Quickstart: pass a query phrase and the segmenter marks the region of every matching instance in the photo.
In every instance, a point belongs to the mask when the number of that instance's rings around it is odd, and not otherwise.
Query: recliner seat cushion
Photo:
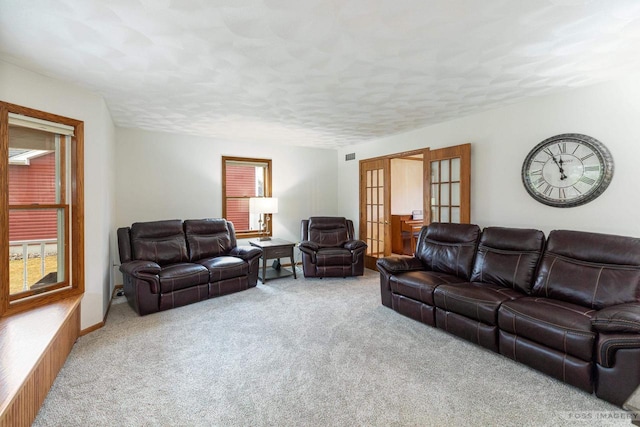
[[[445,284],[463,282],[463,279],[453,275],[439,272],[419,270],[421,271],[412,271],[391,276],[389,283],[392,293],[404,296],[433,306],[434,305],[433,294],[434,290],[439,286]]]
[[[223,280],[230,279],[242,276],[246,276],[249,272],[249,264],[240,258],[228,256],[218,256],[218,257],[201,260],[198,263],[206,268],[210,274],[210,281],[215,282]]]
[[[160,287],[161,293],[167,293],[201,284],[206,284],[209,280],[209,273],[207,269],[199,264],[185,263],[179,263],[164,267],[158,275],[159,277]]]
[[[519,298],[526,296],[525,295],[513,289],[497,285],[485,283],[462,283],[458,284],[442,285],[435,289],[433,297],[436,306],[447,311],[462,315],[471,319],[482,322],[488,325],[497,325],[497,312],[500,306],[503,302]]]
[[[346,249],[336,248],[320,248],[316,254],[316,263],[318,267],[333,266],[345,266],[353,264],[353,257],[352,252]]]
[[[501,330],[532,341],[586,361],[592,360],[596,333],[591,330],[591,319],[597,311],[562,301],[536,297],[525,297],[519,299],[503,302],[498,311],[498,325]]]

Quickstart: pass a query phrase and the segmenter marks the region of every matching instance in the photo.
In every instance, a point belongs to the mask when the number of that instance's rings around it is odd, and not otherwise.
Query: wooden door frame
[[[390,160],[423,154],[423,226],[432,223],[431,212],[431,161],[457,158],[461,158],[460,173],[461,186],[460,197],[460,223],[470,223],[471,189],[471,143],[434,149],[428,147],[360,160],[359,165],[360,180],[359,189],[359,239],[366,241],[366,208],[363,209],[364,198],[363,189],[363,163],[382,160],[385,165],[384,203],[385,207],[384,211],[385,217],[384,256],[389,256],[391,252],[391,233],[390,229],[391,203],[391,193],[390,182],[391,178],[390,165]],[[375,262],[371,265],[372,261],[367,262],[367,256],[364,263],[367,268],[375,269]]]
[[[391,208],[391,194],[390,181],[391,177],[390,166],[390,161],[393,159],[423,154],[423,164],[428,168],[429,164],[424,160],[428,158],[429,148],[424,148],[360,160],[359,165],[359,239],[367,241],[366,228],[366,208],[362,209],[365,202],[365,195],[362,190],[366,187],[366,179],[363,172],[363,165],[367,163],[379,161],[383,161],[384,177],[384,226],[384,256],[388,256],[392,254],[391,241],[391,228],[390,224]],[[423,185],[423,211],[425,214],[424,221],[427,220],[426,212],[430,212],[430,207],[427,211],[428,204],[428,200],[424,191],[430,192],[429,185]],[[374,257],[365,256],[365,267],[371,269],[376,269]],[[430,170],[423,167],[423,172],[424,178],[430,178]]]

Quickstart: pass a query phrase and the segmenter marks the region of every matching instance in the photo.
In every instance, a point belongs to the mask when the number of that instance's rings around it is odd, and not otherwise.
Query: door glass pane
[[[431,208],[431,217],[432,222],[438,222],[440,221],[439,216],[439,211],[438,207],[435,207],[435,206]]]
[[[444,160],[442,161],[441,162],[441,181],[444,182],[448,182],[452,179],[450,179],[449,168],[449,160]]]
[[[433,161],[435,162],[431,162],[431,181],[432,183],[436,183],[440,181],[439,178],[440,174],[439,173],[439,162],[437,161]]]
[[[443,205],[449,205],[450,203],[449,194],[450,184],[446,183],[448,184],[441,184],[440,189],[441,193],[440,196],[440,204]]]
[[[384,203],[384,189],[383,187],[379,187],[378,190],[378,204],[381,205]]]
[[[451,180],[454,181],[460,181],[460,158],[455,158],[451,159]]]
[[[438,205],[440,204],[439,191],[439,184],[432,184],[431,189],[431,204],[434,205]]]
[[[451,205],[456,206],[460,206],[460,183],[455,183],[451,184]]]
[[[460,208],[458,207],[452,207],[451,210],[451,222],[454,223],[460,223]]]
[[[372,185],[372,171],[370,170],[366,172],[366,187],[371,187]]]
[[[384,176],[383,169],[379,169],[378,172],[378,186],[383,187],[384,185]]]
[[[441,207],[440,210],[440,222],[450,222],[449,215],[449,207]]]

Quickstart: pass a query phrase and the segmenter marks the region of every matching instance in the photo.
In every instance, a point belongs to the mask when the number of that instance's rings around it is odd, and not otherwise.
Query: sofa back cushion
[[[187,248],[181,220],[163,220],[165,221],[142,222],[134,223],[131,227],[130,233],[133,259],[138,260],[146,260],[155,262],[161,266],[174,263],[183,262],[187,260]]]
[[[488,283],[511,288],[530,295],[536,268],[544,247],[545,237],[542,231],[531,229],[488,227],[483,230],[476,255],[471,281]]]
[[[352,238],[352,233],[348,225],[348,220],[343,217],[310,217],[307,224],[307,239],[302,239],[311,241],[315,243],[320,247],[341,247],[344,243]]]
[[[543,256],[533,290],[534,295],[562,300],[598,310],[611,305],[640,301],[640,238],[574,231],[559,230],[550,232],[546,249]]]
[[[224,219],[202,219],[200,220],[186,220],[184,223],[184,228],[188,245],[190,261],[197,261],[205,258],[209,258],[227,254],[236,246],[235,233],[230,227],[230,223]]]
[[[476,248],[480,234],[479,226],[472,224],[433,223],[422,228],[418,240],[415,256],[430,270],[455,275],[466,280],[470,277]]]

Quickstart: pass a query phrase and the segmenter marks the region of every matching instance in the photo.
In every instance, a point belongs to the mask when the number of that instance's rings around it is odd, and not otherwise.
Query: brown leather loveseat
[[[130,227],[118,228],[117,233],[124,292],[130,305],[141,315],[157,312],[253,287],[257,285],[258,264],[262,251],[258,248],[237,246],[235,231],[232,223],[223,219],[202,219],[198,220],[171,220],[135,223]]]
[[[532,367],[620,406],[640,383],[640,238],[561,230],[551,231],[546,242],[543,233],[537,230],[489,227],[481,231],[477,225],[434,223],[422,228],[415,255],[383,258],[378,261],[383,304],[407,316],[449,332]]]

